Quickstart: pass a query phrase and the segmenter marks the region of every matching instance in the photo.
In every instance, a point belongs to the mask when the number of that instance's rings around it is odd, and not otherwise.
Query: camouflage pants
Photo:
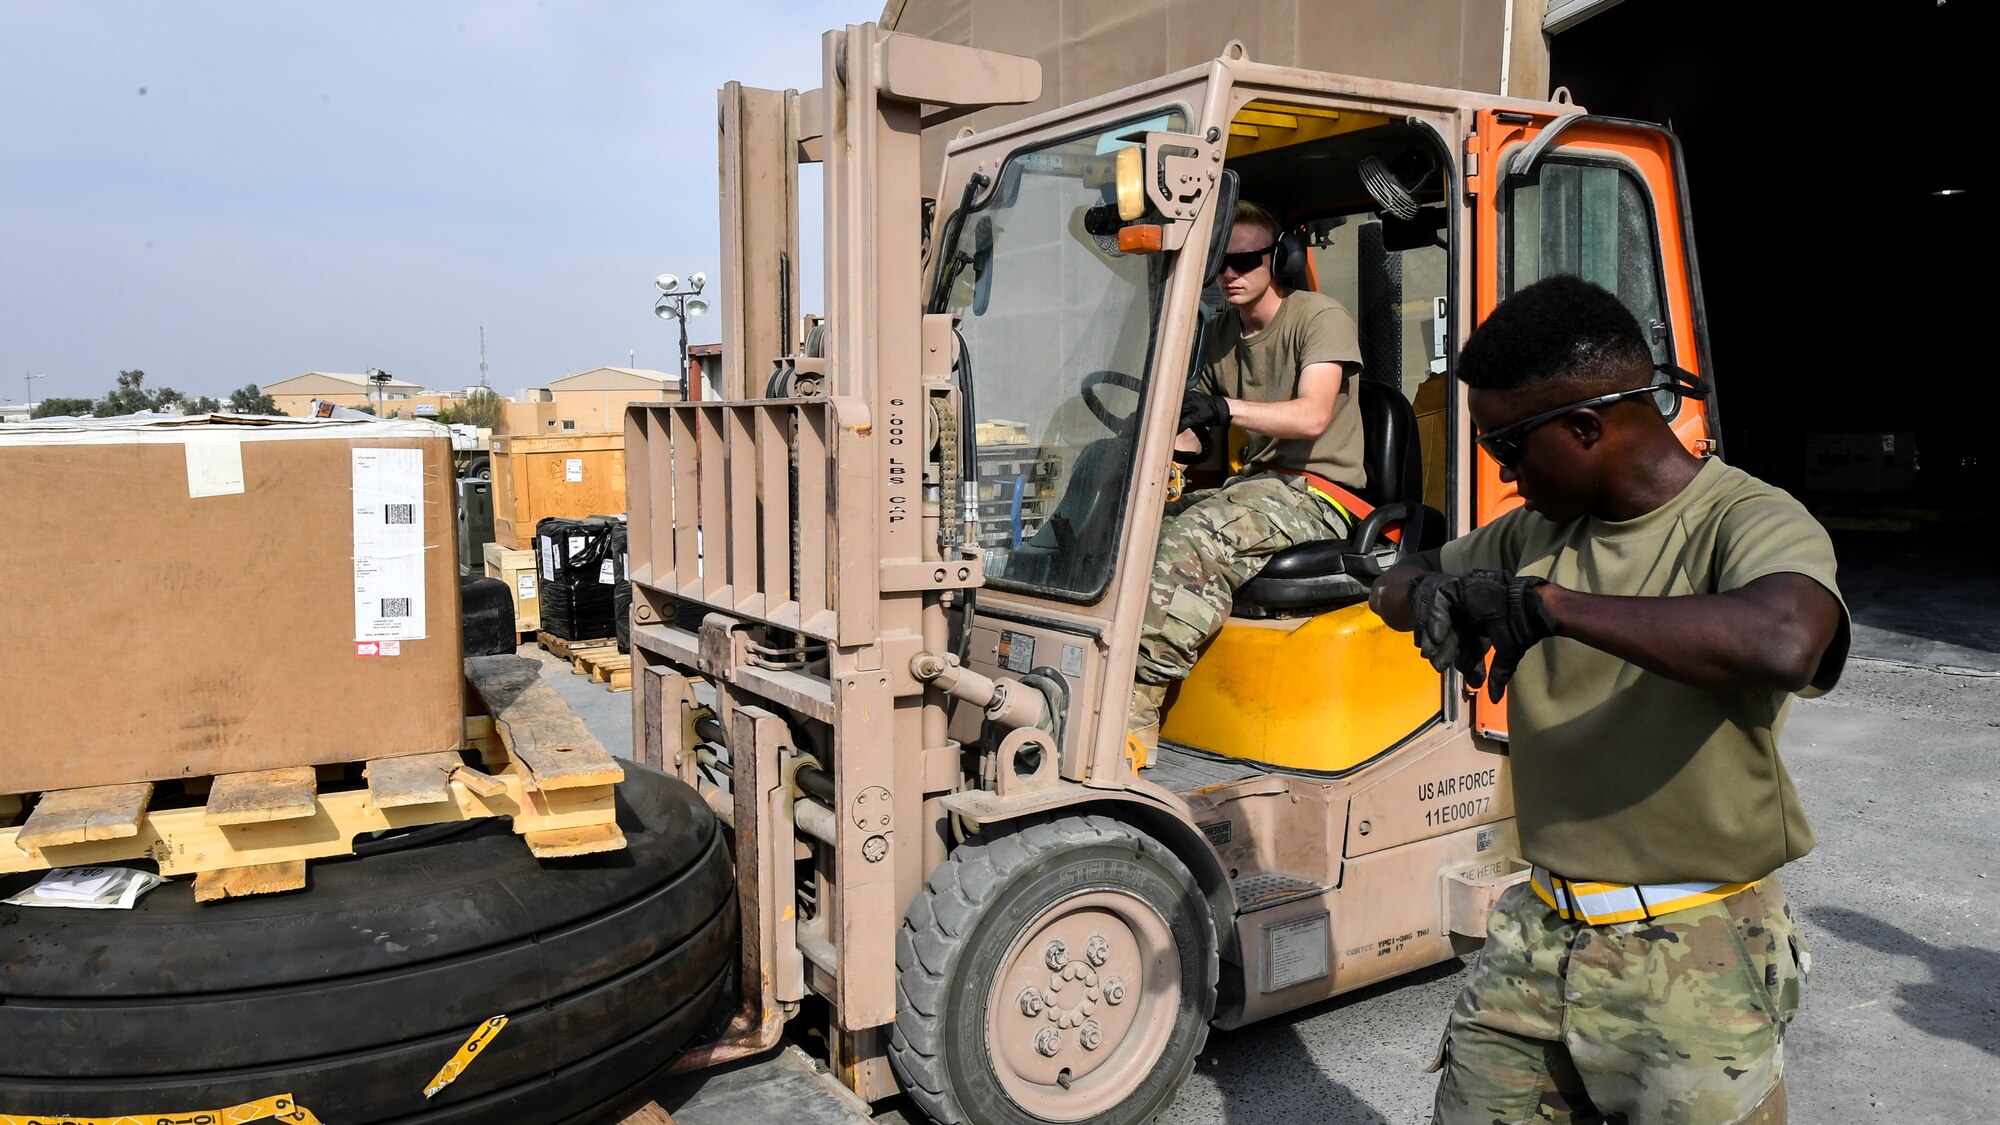
[[[1643,921],[1594,926],[1564,920],[1524,883],[1503,893],[1490,920],[1488,940],[1451,1015],[1437,1065],[1444,1070],[1436,1098],[1434,1125],[1552,1122],[1616,1125],[1783,1125],[1782,1034],[1797,1008],[1809,956],[1774,877],[1722,901]]]
[[[1232,480],[1220,488],[1191,493],[1169,507],[1160,536],[1148,608],[1140,636],[1136,680],[1161,686],[1186,678],[1200,652],[1229,616],[1236,590],[1257,573],[1272,554],[1298,543],[1346,536],[1349,528],[1338,511],[1298,478],[1271,472]]]

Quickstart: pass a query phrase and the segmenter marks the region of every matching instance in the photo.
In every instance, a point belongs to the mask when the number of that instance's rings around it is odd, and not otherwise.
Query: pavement
[[[2000,601],[2000,569],[1960,536],[1926,534],[1839,534],[1840,578],[1855,624],[1850,664],[1833,694],[1795,703],[1781,749],[1818,838],[1815,851],[1785,869],[1781,879],[1812,947],[1813,972],[1802,1009],[1787,1038],[1787,1083],[1793,1121],[1956,1125],[2000,1116],[2000,979]],[[1424,1071],[1469,963],[1461,959],[1233,1032],[1213,1032],[1177,1102],[1157,1119],[1164,1125],[1312,1122],[1328,1125],[1424,1125],[1435,1079]],[[612,694],[528,645],[522,652],[545,660],[546,675],[613,753],[630,754],[630,694]],[[922,1118],[899,1099],[876,1107],[882,1125],[916,1125]]]
[[[633,693],[629,691],[612,692],[605,683],[595,682],[587,675],[575,672],[571,662],[555,657],[532,642],[519,646],[517,654],[536,660],[542,667],[542,674],[608,751],[621,758],[631,758],[634,746],[631,732],[633,727]]]

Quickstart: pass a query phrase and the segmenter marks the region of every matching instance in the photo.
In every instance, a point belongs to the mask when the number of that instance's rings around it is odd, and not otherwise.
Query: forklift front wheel
[[[1214,923],[1196,880],[1169,850],[1136,828],[1109,818],[1089,815],[1041,822],[959,847],[915,899],[898,938],[898,1011],[889,1055],[909,1095],[935,1120],[953,1125],[1035,1125],[1086,1120],[1108,1123],[1147,1122],[1169,1103],[1192,1068],[1214,1010],[1218,960]]]

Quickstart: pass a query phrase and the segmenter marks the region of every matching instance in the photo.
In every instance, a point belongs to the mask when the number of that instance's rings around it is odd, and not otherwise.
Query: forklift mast
[[[829,1040],[842,1081],[866,1097],[895,1091],[883,1054],[886,1029],[896,1016],[894,937],[904,906],[945,852],[938,798],[960,786],[960,748],[946,737],[945,694],[911,670],[918,654],[949,651],[945,596],[982,583],[980,556],[949,533],[959,423],[950,317],[922,316],[920,142],[922,126],[990,105],[1030,102],[1040,95],[1040,66],[1028,60],[884,32],[868,23],[824,36],[821,88],[803,93],[727,86],[721,96],[725,401],[633,404],[626,414],[635,653],[645,660],[634,687],[636,757],[693,783],[733,828],[744,923],[739,1011],[722,1039],[683,1058],[687,1069],[768,1048],[809,988],[833,1001]],[[827,312],[822,355],[795,355],[798,163],[824,163]],[[676,625],[676,605],[715,609],[694,632]],[[696,697],[696,679],[713,686],[713,698]],[[726,762],[703,746],[727,745]]]

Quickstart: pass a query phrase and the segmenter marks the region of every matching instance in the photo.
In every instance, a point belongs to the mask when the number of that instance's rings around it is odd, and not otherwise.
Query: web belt
[[[1574,881],[1556,875],[1537,864],[1532,870],[1530,882],[1537,896],[1564,919],[1596,925],[1655,919],[1675,912],[1719,901],[1750,888],[1762,881],[1726,883],[1705,882],[1641,885]]]

